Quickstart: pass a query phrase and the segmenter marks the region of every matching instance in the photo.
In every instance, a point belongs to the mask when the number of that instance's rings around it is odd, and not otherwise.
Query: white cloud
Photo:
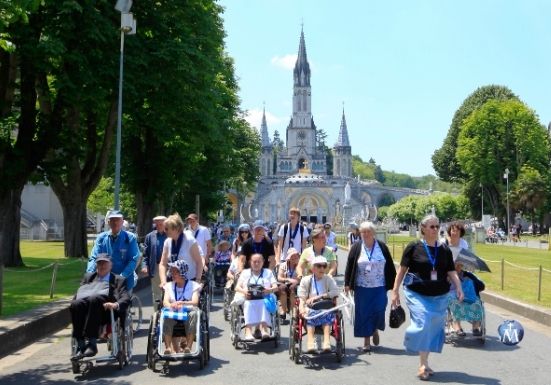
[[[263,110],[261,109],[255,108],[248,110],[246,114],[245,119],[248,123],[260,130],[260,128],[262,121]],[[278,125],[282,120],[282,119],[274,115],[268,111],[266,111],[266,120],[269,127],[272,125]]]
[[[273,57],[272,56],[271,62],[274,66],[282,68],[288,70],[293,70],[294,67],[297,59],[297,54],[287,54],[283,56],[279,56],[277,55]]]

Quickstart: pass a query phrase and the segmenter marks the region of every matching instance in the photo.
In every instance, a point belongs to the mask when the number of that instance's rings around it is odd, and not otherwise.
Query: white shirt
[[[277,281],[273,274],[271,270],[265,268],[261,270],[261,274],[257,275],[252,273],[252,271],[250,268],[242,271],[238,281],[238,285],[244,289],[246,289],[249,283],[254,284],[258,284],[263,286],[267,289],[271,288],[275,284],[277,284]]]
[[[174,290],[175,286],[175,282],[167,282],[164,287],[165,293],[170,303],[178,301],[191,301],[194,292],[201,290],[201,285],[195,281],[187,280],[184,288],[180,288],[176,287],[176,293]]]
[[[201,225],[197,225],[199,226],[194,230],[190,228],[190,230],[189,230],[195,238],[198,244],[200,251],[201,256],[204,257],[208,250],[207,245],[207,241],[211,241],[211,234],[208,228],[205,227]]]
[[[190,231],[184,230],[184,239],[181,247],[179,251],[177,259],[185,261],[188,266],[188,270],[186,276],[188,279],[192,279],[196,278],[197,270],[196,264],[191,255],[190,250],[193,244],[197,243]],[[171,262],[172,244],[172,238],[167,238],[164,243],[163,248],[163,252],[168,252],[168,262]]]
[[[291,227],[290,223],[280,226],[278,234],[278,238],[283,240],[282,248],[280,256],[280,262],[286,261],[287,257],[287,251],[290,247],[289,245],[291,242],[293,247],[300,253],[302,253],[302,244],[301,240],[300,227],[297,231],[294,237],[291,236],[295,233],[295,228],[293,228],[291,232]],[[302,235],[302,240],[307,240],[309,235],[307,227],[299,224],[297,226],[301,226],[303,230]],[[285,238],[283,238],[284,234],[284,229],[287,225],[287,233],[285,234]]]

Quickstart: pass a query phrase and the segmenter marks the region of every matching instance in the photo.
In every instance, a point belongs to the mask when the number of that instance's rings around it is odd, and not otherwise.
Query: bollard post
[[[58,267],[58,263],[56,262],[53,267],[52,277],[50,291],[50,299],[52,299],[54,294],[56,279]]]
[[[543,268],[542,270],[542,265],[540,265],[539,268],[538,286],[538,295],[537,300],[540,301],[541,301],[541,294],[542,278]]]
[[[501,263],[501,289],[503,292],[504,288],[504,266],[505,266],[504,262],[504,258],[502,258]]]

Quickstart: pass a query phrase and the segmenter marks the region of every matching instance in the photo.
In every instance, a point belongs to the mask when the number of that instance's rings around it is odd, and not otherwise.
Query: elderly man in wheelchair
[[[325,309],[330,309],[334,307],[336,302],[336,298],[339,294],[339,290],[333,278],[326,274],[328,263],[325,257],[321,256],[316,256],[312,262],[312,274],[303,278],[300,283],[297,294],[299,298],[299,311],[302,317],[306,318],[307,342],[307,353],[313,353],[317,352],[315,341],[315,327],[322,327],[323,333],[322,351],[325,352],[331,351],[330,338],[331,328],[336,316],[335,312],[331,312],[315,317]]]
[[[197,324],[197,309],[202,285],[194,281],[187,279],[188,266],[184,260],[178,260],[167,265],[170,267],[169,274],[173,279],[164,285],[162,328],[163,336],[165,347],[164,355],[169,355],[175,353],[190,353],[196,332]],[[181,341],[180,337],[173,337],[174,327],[179,323],[183,323],[185,334],[185,340]],[[184,309],[186,314],[185,320],[177,314],[184,314]]]
[[[130,302],[130,297],[127,291],[126,279],[111,272],[112,264],[111,258],[106,254],[99,254],[96,260],[96,272],[85,274],[77,293],[71,303],[70,308],[73,330],[72,335],[76,342],[76,347],[71,358],[72,361],[78,361],[85,357],[93,357],[98,353],[97,340],[99,336],[101,326],[109,323],[111,309],[123,321]]]

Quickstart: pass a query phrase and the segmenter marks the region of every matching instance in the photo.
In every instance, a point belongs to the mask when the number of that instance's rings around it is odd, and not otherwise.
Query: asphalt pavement
[[[370,354],[361,353],[362,338],[353,338],[353,329],[348,321],[345,326],[346,354],[342,363],[337,363],[334,354],[328,354],[305,357],[304,362],[298,365],[289,359],[288,348],[289,326],[283,326],[281,342],[277,348],[270,343],[256,345],[247,350],[235,350],[231,343],[229,323],[223,320],[221,292],[217,292],[210,317],[211,349],[212,357],[207,367],[200,371],[197,361],[189,364],[172,363],[170,373],[166,375],[148,370],[145,362],[147,325],[143,324],[134,341],[134,354],[130,364],[120,370],[114,364],[100,364],[84,375],[73,375],[70,363],[70,331],[69,327],[15,353],[0,360],[0,384],[72,384],[83,381],[92,384],[173,384],[184,380],[186,384],[231,384],[256,383],[264,385],[281,384],[416,384],[421,382],[415,377],[418,360],[416,355],[406,353],[403,348],[403,335],[409,320],[398,329],[387,328],[381,335],[381,345]],[[431,382],[451,384],[486,384],[490,385],[551,384],[551,372],[548,368],[551,351],[551,329],[496,307],[486,304],[487,337],[484,345],[475,340],[465,341],[456,346],[445,344],[442,354],[431,354],[430,363],[436,374],[431,378]],[[525,329],[525,337],[517,346],[508,346],[501,343],[497,334],[498,325],[510,317],[520,321]],[[149,319],[151,308],[150,292],[148,288],[138,292],[144,303],[145,318]],[[340,266],[342,270],[344,262],[341,255]],[[342,287],[342,276],[337,280]]]

